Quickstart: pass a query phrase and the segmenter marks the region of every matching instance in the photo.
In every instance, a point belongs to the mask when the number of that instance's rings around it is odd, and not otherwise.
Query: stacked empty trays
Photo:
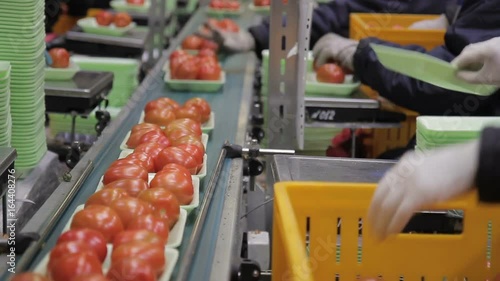
[[[439,117],[423,116],[417,118],[417,149],[422,150],[427,150],[444,146],[463,143],[477,139],[481,134],[482,129],[489,126],[500,126],[500,117]]]
[[[47,151],[45,132],[44,128],[45,114],[44,87],[45,49],[45,31],[44,20],[45,0],[2,0],[0,11],[0,55],[0,61],[9,61],[11,65],[11,89],[10,106],[12,121],[12,127],[11,146],[17,150],[16,170],[27,171],[37,166]]]
[[[139,61],[132,59],[110,58],[99,58],[79,56],[73,56],[72,58],[75,63],[79,66],[81,70],[95,71],[114,72],[113,89],[108,95],[109,105],[113,107],[121,107],[127,104],[128,100],[138,86],[139,84],[138,78],[139,74]]]
[[[10,147],[11,135],[11,128],[12,124],[10,110],[10,63],[8,62],[0,61],[0,147]]]

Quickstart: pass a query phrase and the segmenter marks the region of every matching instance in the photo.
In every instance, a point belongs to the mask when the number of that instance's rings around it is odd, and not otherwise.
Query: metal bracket
[[[232,281],[257,281],[260,279],[261,271],[260,267],[258,263],[252,260],[245,259],[241,261],[241,262],[238,269],[237,270],[237,274],[233,275]]]
[[[98,121],[98,122],[95,127],[95,129],[97,133],[98,136],[100,136],[102,132],[109,123],[111,120],[111,116],[109,112],[105,110],[99,110],[94,114],[96,114],[96,118]]]
[[[71,146],[66,157],[66,165],[71,169],[73,169],[77,164],[80,160],[82,155],[83,150],[82,145],[81,143],[74,141],[76,142],[71,143]]]

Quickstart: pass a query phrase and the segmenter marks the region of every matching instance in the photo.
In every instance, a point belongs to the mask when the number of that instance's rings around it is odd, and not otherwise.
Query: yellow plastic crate
[[[399,44],[404,45],[416,44],[424,47],[429,50],[444,44],[444,40],[445,30],[414,30],[406,29],[412,24],[421,20],[432,19],[440,16],[434,15],[417,15],[381,13],[377,14],[366,14],[354,13],[350,15],[350,39],[360,40],[369,37],[376,37],[380,39]],[[402,29],[394,29],[395,26],[398,26]]]
[[[464,211],[464,227],[462,233],[455,235],[433,234],[400,234],[383,242],[377,242],[373,237],[369,225],[362,228],[362,235],[359,234],[359,222],[365,218],[376,184],[330,183],[308,182],[283,182],[275,185],[272,267],[272,281],[323,281],[327,280],[350,281],[357,280],[357,276],[370,277],[382,276],[385,281],[404,280],[419,281],[492,280],[495,275],[500,272],[500,207],[496,206],[478,204],[477,194],[473,193],[452,201],[429,209],[444,210],[455,209]],[[309,224],[309,244],[306,249],[306,224]],[[341,219],[340,235],[337,234],[337,222]]]

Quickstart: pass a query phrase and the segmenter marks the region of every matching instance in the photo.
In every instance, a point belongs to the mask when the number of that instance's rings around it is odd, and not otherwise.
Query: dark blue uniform
[[[313,11],[313,23],[311,29],[311,35],[310,42],[312,48],[317,41],[324,35],[332,32],[348,38],[349,32],[349,13],[391,13],[414,14],[441,14],[446,13],[450,0],[336,0],[321,5]],[[269,48],[269,21],[265,20],[261,25],[255,26],[249,29],[255,40],[256,44],[256,53],[259,57],[262,51]]]
[[[446,90],[391,71],[381,65],[374,52],[367,44],[376,43],[409,49],[425,53],[425,49],[418,46],[401,46],[372,38],[368,38],[360,41],[360,45],[354,57],[354,67],[357,75],[363,83],[369,85],[384,97],[399,105],[418,112],[423,115],[448,115],[471,116],[481,116],[500,115],[500,91],[489,97],[480,97]],[[453,60],[469,44],[483,41],[500,36],[500,0],[465,0],[458,18],[449,28],[445,36],[445,45],[431,50],[428,54],[448,62]]]

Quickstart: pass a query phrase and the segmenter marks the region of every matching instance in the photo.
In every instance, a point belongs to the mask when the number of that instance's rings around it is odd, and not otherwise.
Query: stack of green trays
[[[500,117],[449,117],[427,116],[422,116],[417,118],[417,150],[427,150],[455,144],[465,143],[476,139],[480,136],[482,129],[488,126],[500,126]]]
[[[108,94],[109,105],[113,107],[121,107],[127,104],[130,97],[139,85],[138,76],[139,78],[139,69],[140,65],[138,60],[117,58],[109,58],[77,56],[73,56],[72,60],[79,66],[81,70],[114,72],[113,90]]]
[[[51,113],[49,116],[50,124],[49,122],[50,130],[53,137],[60,133],[70,133],[72,128],[72,119],[71,115],[67,114],[56,114]],[[79,134],[96,136],[97,134],[95,127],[98,121],[95,116],[96,109],[89,114],[88,118],[77,117],[75,124],[75,132]],[[121,108],[109,107],[106,109],[110,114],[111,118],[111,122],[117,117],[121,110]]]
[[[11,137],[11,130],[12,124],[10,110],[10,71],[11,67],[9,62],[0,61],[0,147],[10,147]]]
[[[16,169],[25,175],[27,171],[36,167],[47,151],[46,139],[44,127],[45,115],[44,83],[45,58],[44,53],[46,48],[45,41],[45,29],[44,20],[45,0],[2,0],[0,12],[0,61],[10,61],[11,66],[10,107],[12,122],[11,146],[17,150]]]

